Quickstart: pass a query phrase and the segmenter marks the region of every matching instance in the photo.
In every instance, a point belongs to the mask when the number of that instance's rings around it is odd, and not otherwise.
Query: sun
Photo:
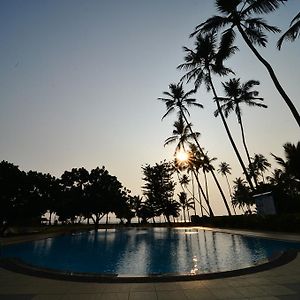
[[[188,153],[182,150],[178,150],[180,151],[177,151],[175,156],[177,157],[175,158],[181,162],[185,162],[187,161],[189,157]]]

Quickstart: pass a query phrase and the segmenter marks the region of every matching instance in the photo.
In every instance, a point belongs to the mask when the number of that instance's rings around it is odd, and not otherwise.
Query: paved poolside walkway
[[[52,300],[56,299],[61,300],[79,300],[83,299],[92,300],[140,300],[150,300],[154,299],[161,300],[173,299],[171,300],[204,299],[259,299],[263,300],[288,299],[300,300],[300,252],[296,259],[285,265],[270,270],[248,275],[220,279],[182,282],[158,283],[131,283],[125,284],[81,283],[40,278],[11,272],[0,268],[0,300]],[[300,235],[272,233],[267,233],[231,230],[221,230],[234,233],[244,233],[272,238],[286,239],[300,241]]]

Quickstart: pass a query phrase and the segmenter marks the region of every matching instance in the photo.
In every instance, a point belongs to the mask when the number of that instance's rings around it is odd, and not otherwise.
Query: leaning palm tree
[[[221,15],[211,17],[197,26],[191,36],[219,31],[224,28],[228,28],[222,32],[222,43],[232,45],[232,44],[236,36],[236,28],[248,46],[252,51],[260,62],[265,66],[276,88],[288,106],[299,126],[300,126],[300,116],[296,108],[291,100],[288,96],[279,82],[273,69],[266,59],[264,59],[255,47],[255,45],[259,46],[266,47],[267,43],[267,37],[264,31],[275,33],[280,32],[280,29],[274,26],[268,25],[266,21],[253,15],[258,14],[268,13],[278,9],[285,0],[215,0],[216,6]]]
[[[215,169],[211,163],[213,161],[217,159],[215,158],[210,159],[207,154],[206,152],[206,155],[201,147],[200,151],[199,151],[195,144],[190,144],[190,148],[189,155],[191,159],[189,160],[190,164],[190,168],[196,172],[195,176],[198,181],[199,168],[200,170],[201,168],[204,174],[205,183],[206,197],[208,204],[209,202],[209,198],[208,189],[207,178],[206,173],[210,172],[212,175],[215,183],[219,190],[222,197],[224,203],[229,215],[231,215],[231,213],[226,199],[222,189],[216,176],[214,173]]]
[[[284,33],[278,41],[277,43],[277,47],[280,51],[282,46],[283,41],[289,40],[290,41],[295,41],[296,38],[299,37],[300,29],[300,11],[293,19],[290,24],[290,28]]]
[[[220,111],[220,116],[229,139],[248,182],[251,188],[254,189],[251,179],[237,147],[234,141],[224,115],[221,109],[217,93],[212,80],[212,74],[222,76],[233,72],[229,69],[223,66],[223,60],[233,54],[235,50],[235,47],[230,47],[227,45],[221,44],[217,50],[216,34],[212,33],[204,36],[198,35],[195,44],[195,51],[184,46],[184,51],[188,54],[184,57],[185,62],[177,67],[188,72],[183,76],[181,80],[186,80],[187,83],[193,80],[196,90],[203,83],[204,83],[208,91],[212,91],[214,96],[218,111]]]
[[[251,160],[250,156],[246,142],[243,123],[242,120],[242,114],[241,105],[244,104],[250,106],[267,108],[267,106],[257,101],[263,101],[263,98],[257,97],[259,92],[251,89],[256,85],[260,85],[259,81],[250,80],[242,84],[240,83],[240,79],[232,78],[228,82],[222,83],[226,97],[219,97],[218,99],[222,104],[220,108],[224,113],[225,117],[227,118],[231,112],[235,112],[240,128],[242,136],[242,140],[248,161],[251,173],[253,173]],[[215,116],[219,115],[219,110],[215,110]],[[253,176],[256,186],[257,186],[256,176]]]

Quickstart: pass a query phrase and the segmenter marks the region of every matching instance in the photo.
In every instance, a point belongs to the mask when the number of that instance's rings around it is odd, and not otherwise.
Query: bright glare
[[[188,153],[184,151],[181,150],[177,152],[176,155],[176,159],[180,161],[180,162],[184,162],[188,160]]]

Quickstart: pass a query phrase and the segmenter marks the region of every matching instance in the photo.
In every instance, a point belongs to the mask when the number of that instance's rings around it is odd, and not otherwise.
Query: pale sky
[[[193,40],[188,38],[194,27],[216,13],[211,0],[150,0],[110,0],[42,0],[1,0],[0,8],[0,160],[6,160],[19,166],[22,171],[35,170],[60,177],[63,171],[82,166],[89,170],[103,165],[135,194],[141,194],[142,178],[141,165],[153,164],[164,159],[171,160],[175,146],[163,147],[164,140],[172,134],[172,124],[176,118],[175,114],[160,122],[166,108],[157,100],[172,82],[177,82],[184,73],[175,69],[183,60],[182,46],[192,46]],[[274,88],[266,70],[254,57],[242,41],[238,40],[239,53],[226,63],[242,81],[253,79],[261,80],[258,89],[269,109],[244,108],[243,115],[247,141],[251,155],[262,152],[275,167],[275,163],[270,156],[270,152],[283,155],[282,146],[285,142],[298,142],[300,129],[282,99]],[[242,174],[224,130],[220,119],[213,117],[215,106],[210,95],[203,88],[196,96],[205,108],[191,111],[191,120],[195,130],[201,132],[200,142],[212,157],[217,157],[216,169],[220,161],[227,161],[233,168],[232,180]],[[274,47],[279,35],[271,36],[268,48],[259,50],[273,66],[281,83],[299,111],[300,40],[285,44],[280,52]],[[291,20],[300,10],[300,1],[290,0],[284,8],[269,16],[265,16],[269,23],[286,30]],[[216,214],[225,214],[225,209],[219,195],[212,184],[210,185],[212,205]],[[228,120],[237,143],[242,151],[239,129],[234,114]],[[220,79],[216,77],[215,81],[220,95]],[[220,179],[226,190],[225,178]]]

